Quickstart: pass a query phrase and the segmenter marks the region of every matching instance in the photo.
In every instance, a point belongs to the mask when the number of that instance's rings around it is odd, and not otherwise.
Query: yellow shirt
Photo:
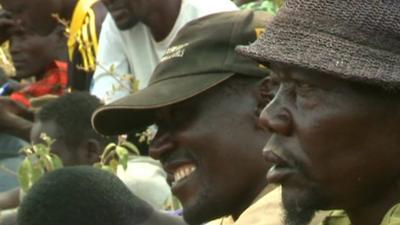
[[[215,220],[208,223],[205,225],[283,225],[282,194],[281,187],[268,186],[251,206],[244,211],[235,222],[232,217],[226,217]],[[315,225],[319,224],[324,219],[327,214],[323,213],[324,214],[317,214],[317,215],[309,225]]]
[[[86,71],[91,71],[95,69],[96,63],[96,57],[98,49],[98,41],[96,29],[96,18],[94,10],[91,7],[99,0],[79,0],[74,10],[73,15],[69,29],[68,49],[69,55],[71,62],[73,61],[74,51],[78,50],[81,55],[83,60],[82,65],[78,65]]]
[[[345,212],[341,210],[339,212],[339,210],[331,213],[321,224],[322,225],[351,225],[351,223],[347,216]],[[388,211],[385,216],[383,220],[380,224],[381,225],[400,225],[400,204],[397,204]]]

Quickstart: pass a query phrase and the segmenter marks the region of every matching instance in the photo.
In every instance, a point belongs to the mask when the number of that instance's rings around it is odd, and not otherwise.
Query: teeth
[[[187,177],[191,174],[196,170],[196,167],[193,165],[184,165],[186,166],[182,166],[175,171],[174,175],[175,183]]]

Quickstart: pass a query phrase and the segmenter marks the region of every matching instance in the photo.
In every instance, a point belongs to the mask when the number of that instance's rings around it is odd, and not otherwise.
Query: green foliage
[[[49,137],[45,134],[41,134],[41,138],[44,142],[38,144],[26,147],[22,151],[26,156],[18,170],[18,179],[20,183],[22,190],[26,192],[37,180],[46,173],[63,167],[61,159],[56,155],[50,152],[50,148],[54,141]]]
[[[42,132],[41,137],[42,143],[35,144],[22,149],[22,151],[26,156],[19,168],[18,173],[18,179],[21,187],[24,192],[27,192],[45,173],[50,172],[63,167],[63,164],[60,158],[55,154],[51,152],[51,146],[55,141]],[[129,154],[133,154],[140,155],[139,151],[137,147],[131,143],[123,139],[117,144],[111,142],[105,149],[100,158],[100,162],[93,164],[94,167],[109,171],[116,174],[118,166],[121,165],[124,170],[127,170],[128,164]]]
[[[114,143],[110,143],[105,149],[102,155],[101,154],[101,158],[100,162],[94,164],[94,167],[109,171],[115,174],[116,174],[119,165],[121,165],[124,170],[126,170],[128,166],[128,162],[129,156],[130,153],[134,153],[136,155],[140,155],[139,151],[137,147],[131,143],[125,140],[123,140],[119,142],[121,143],[116,144]]]

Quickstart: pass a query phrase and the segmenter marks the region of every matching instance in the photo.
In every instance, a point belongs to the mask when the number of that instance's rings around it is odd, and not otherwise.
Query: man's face
[[[62,161],[64,166],[82,165],[87,164],[83,162],[83,157],[79,154],[79,150],[76,149],[72,150],[68,148],[66,144],[63,140],[64,136],[54,121],[50,120],[45,122],[39,121],[35,122],[31,130],[31,143],[33,144],[44,143],[40,136],[44,133],[55,141],[51,146],[50,151],[60,157],[61,161]]]
[[[103,3],[107,8],[114,20],[117,27],[121,30],[125,30],[130,28],[136,25],[138,21],[140,21],[144,10],[143,6],[147,5],[147,0],[102,0]]]
[[[344,80],[335,78],[328,74],[323,74],[276,64],[272,64],[273,73],[270,78],[279,84],[279,89],[275,97],[264,110],[261,115],[261,122],[268,127],[273,133],[264,148],[264,156],[267,161],[276,164],[269,171],[267,176],[268,182],[282,183],[283,193],[283,201],[286,212],[286,220],[299,225],[306,224],[316,209],[327,209],[334,208],[353,209],[377,200],[392,187],[395,179],[400,173],[398,163],[400,138],[398,106],[396,98],[374,87],[357,84]]]
[[[173,192],[183,204],[185,220],[190,224],[199,224],[226,215],[239,213],[246,208],[266,185],[265,174],[268,168],[267,164],[262,160],[262,147],[269,134],[257,125],[257,100],[252,93],[226,93],[218,86],[207,92],[186,101],[160,110],[156,112],[158,132],[150,147],[150,154],[153,158],[160,159],[169,177]]]
[[[57,51],[58,43],[55,43],[56,39],[51,36],[55,35],[42,36],[32,33],[25,31],[19,31],[12,35],[10,45],[10,50],[12,58],[16,71],[16,76],[20,78],[25,78],[33,76],[40,76],[44,74],[47,68],[55,59],[53,52]]]
[[[0,0],[0,3],[4,9],[12,13],[13,18],[17,20],[21,25],[25,27],[29,30],[31,30],[40,35],[46,35],[50,33],[54,29],[57,24],[56,19],[51,15],[59,13],[58,2],[57,0]]]

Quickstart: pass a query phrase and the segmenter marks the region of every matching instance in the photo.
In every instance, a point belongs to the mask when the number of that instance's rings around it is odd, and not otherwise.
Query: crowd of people
[[[0,0],[0,43],[6,43],[16,72],[13,76],[0,71],[0,225],[314,225],[400,225],[400,167],[397,160],[400,153],[400,0],[351,0],[339,2],[335,0],[32,0]],[[48,150],[62,161],[62,168],[52,171],[44,169],[46,173],[35,181],[27,192],[17,181],[18,169],[26,159],[22,147],[44,143],[43,134],[53,139]],[[122,139],[131,142],[125,164],[113,165],[123,158],[119,145],[113,158],[104,158],[111,143],[119,143]],[[98,169],[99,162],[111,165]]]

